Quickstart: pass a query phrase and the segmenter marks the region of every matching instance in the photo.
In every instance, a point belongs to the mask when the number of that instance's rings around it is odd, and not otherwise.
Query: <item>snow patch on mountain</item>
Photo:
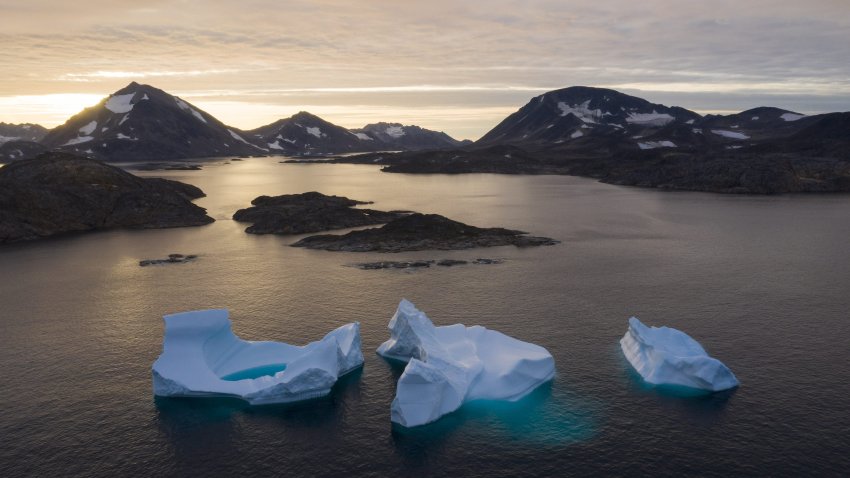
[[[579,130],[576,130],[576,131],[572,133],[570,137],[573,139],[575,139],[584,136],[583,132]]]
[[[306,129],[307,133],[312,135],[316,137],[316,138],[320,138],[324,136],[326,136],[326,134],[322,133],[319,127],[306,127]]]
[[[652,113],[630,113],[626,119],[627,123],[644,125],[661,126],[665,125],[675,120],[674,116],[664,113],[657,113],[654,109]]]
[[[97,121],[91,121],[91,122],[84,126],[79,129],[79,131],[82,135],[86,135],[87,136],[92,134],[97,127]]]
[[[123,134],[119,132],[116,137],[119,139],[125,140],[138,141],[138,138],[134,138]]]
[[[588,100],[579,105],[569,105],[564,102],[559,102],[557,106],[561,111],[561,116],[567,116],[568,114],[572,114],[585,123],[597,123],[604,115],[609,113],[604,113],[598,109],[590,109],[589,106],[590,100]]]
[[[284,149],[280,144],[279,140],[272,143],[268,143],[268,147],[271,149],[282,150]]]
[[[175,97],[175,102],[182,110],[191,112],[196,118],[205,123],[208,121],[196,110],[190,107],[187,103],[180,99]]]
[[[136,92],[122,95],[114,95],[109,98],[105,104],[104,107],[112,112],[120,114],[130,112],[133,108],[133,104],[131,104],[132,99],[135,95]]]
[[[402,126],[389,126],[385,131],[387,135],[388,135],[394,138],[399,138],[405,135],[405,132]]]
[[[667,140],[662,140],[664,141],[659,141],[639,142],[638,145],[641,150],[660,148],[664,147],[673,148],[677,147],[676,144],[671,141]]]
[[[797,121],[798,120],[806,116],[804,115],[792,113],[785,113],[780,116],[780,118],[787,122]]]
[[[724,130],[717,130],[713,129],[712,132],[717,135],[722,136],[727,138],[740,140],[749,139],[750,137],[743,133]]]
[[[373,138],[368,135],[364,133],[354,133],[356,137],[357,137],[361,140],[369,141],[373,141]]]
[[[244,143],[247,144],[251,145],[252,144],[248,142],[239,135],[233,131],[229,129],[228,130],[229,134],[235,139]]]
[[[92,136],[83,136],[75,138],[74,138],[70,140],[61,146],[67,146],[79,144],[84,143],[90,141],[94,139]]]

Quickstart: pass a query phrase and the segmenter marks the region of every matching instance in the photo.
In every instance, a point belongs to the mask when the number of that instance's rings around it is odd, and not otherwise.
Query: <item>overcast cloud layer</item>
[[[25,2],[0,0],[0,121],[34,121],[51,126],[63,121],[67,115],[134,80],[178,94],[235,126],[250,129],[305,109],[349,128],[378,120],[414,123],[462,137],[477,138],[533,96],[545,91],[573,85],[608,86],[655,101],[682,106],[702,112],[735,111],[761,105],[774,105],[806,113],[850,110],[850,2],[845,0],[769,1],[686,0],[532,1],[318,1],[245,0],[238,2],[185,0],[143,2],[91,0],[84,2],[33,0]]]

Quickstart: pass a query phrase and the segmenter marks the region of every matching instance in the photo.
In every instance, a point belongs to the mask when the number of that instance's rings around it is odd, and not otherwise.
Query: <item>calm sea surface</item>
[[[0,248],[0,476],[487,476],[703,475],[708,476],[846,476],[850,455],[850,195],[755,197],[665,192],[613,186],[567,176],[401,175],[380,173],[376,167],[345,165],[288,165],[266,158],[206,165],[203,171],[143,172],[196,184],[209,195],[198,201],[218,222],[200,228],[92,233]],[[294,406],[249,407],[231,400],[153,399],[150,366],[161,351],[163,314],[213,307],[229,308],[236,333],[246,339],[306,343],[349,321],[361,321],[365,363],[363,370],[341,381],[329,398]],[[479,324],[546,347],[556,357],[557,378],[517,404],[473,403],[434,424],[413,430],[395,429],[388,418],[399,370],[373,353],[388,336],[387,323],[401,297],[410,299],[438,324]],[[437,213],[477,226],[504,226],[560,239],[560,245],[523,250],[512,247],[387,255],[314,251],[288,247],[297,237],[252,236],[229,217],[256,196],[315,191],[376,202],[372,207]],[[617,345],[632,314],[649,324],[674,326],[687,332],[735,372],[742,384],[734,393],[704,397],[678,397],[647,388],[630,370]],[[346,265],[367,260],[506,258],[504,264],[406,270],[363,271]],[[200,254],[195,263],[142,268],[138,260],[165,257],[168,253]]]

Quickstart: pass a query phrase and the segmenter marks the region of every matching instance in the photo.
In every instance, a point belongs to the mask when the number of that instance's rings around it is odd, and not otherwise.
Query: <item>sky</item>
[[[457,138],[476,139],[539,93],[574,85],[608,87],[664,104],[681,106],[704,114],[735,112],[758,106],[776,106],[803,113],[850,111],[850,0],[606,0],[369,1],[205,0],[93,0],[70,2],[63,0],[0,0],[0,122],[35,122],[51,128],[132,81],[149,84],[186,99],[230,125],[249,130],[305,110],[347,128],[378,121],[399,122],[444,131]]]

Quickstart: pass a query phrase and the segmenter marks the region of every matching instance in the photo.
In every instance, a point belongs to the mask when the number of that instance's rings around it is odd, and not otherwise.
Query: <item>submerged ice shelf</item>
[[[240,339],[232,331],[227,309],[216,309],[180,313],[164,316],[165,332],[162,353],[152,366],[154,395],[168,397],[233,397],[245,400],[252,404],[285,403],[326,396],[339,377],[361,366],[364,360],[361,350],[360,327],[357,322],[344,325],[329,333],[321,340],[302,346],[297,346],[279,342],[253,342]]]
[[[409,362],[398,382],[396,396],[391,405],[391,421],[406,427],[424,425],[458,409],[464,402],[475,400],[518,400],[555,376],[554,359],[546,349],[479,326],[467,327],[461,324],[437,327],[409,301],[403,299],[388,326],[392,336],[377,349],[377,353],[387,358]]]
[[[732,372],[720,361],[709,356],[699,343],[682,331],[667,327],[648,327],[635,317],[630,317],[628,330],[620,342],[622,351],[629,362],[645,381],[654,385],[675,385],[715,392],[730,389],[738,386],[739,382]]]

